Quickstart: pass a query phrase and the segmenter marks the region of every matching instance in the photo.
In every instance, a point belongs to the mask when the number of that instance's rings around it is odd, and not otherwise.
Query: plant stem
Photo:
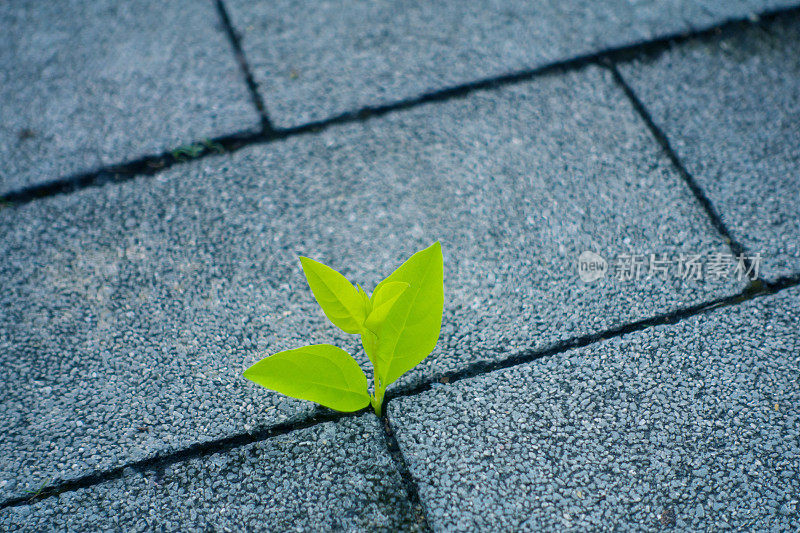
[[[376,415],[376,416],[381,417],[382,415],[382,407],[373,396],[371,399],[371,404],[373,408]]]
[[[373,377],[375,390],[375,394],[371,398],[371,404],[377,416],[380,417],[382,416],[382,406],[384,398],[385,389],[375,373],[374,372]]]

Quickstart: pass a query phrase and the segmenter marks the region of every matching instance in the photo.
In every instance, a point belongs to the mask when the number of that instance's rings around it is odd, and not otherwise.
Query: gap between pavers
[[[23,531],[59,530],[103,530],[150,531],[154,529],[173,531],[202,530],[238,531],[245,530],[287,531],[292,530],[397,531],[417,531],[421,529],[406,499],[406,492],[399,474],[385,447],[380,420],[371,413],[360,417],[325,423],[237,449],[167,466],[163,471],[126,472],[121,478],[91,487],[0,511],[0,529]]]
[[[397,437],[434,530],[509,529],[557,531],[611,528],[622,530],[655,531],[671,525],[690,530],[741,528],[749,530],[794,530],[800,522],[800,468],[800,370],[800,288],[796,288],[688,319],[674,325],[655,327],[517,367],[438,387],[421,395],[391,401],[388,411],[397,428]]]
[[[178,0],[164,3],[150,0],[133,2],[63,0],[56,2],[19,1],[0,3],[0,161],[0,194],[136,157],[178,147],[182,144],[246,128],[258,129],[260,121],[212,1]]]
[[[266,133],[272,132],[273,128],[267,112],[265,104],[258,90],[257,85],[254,79],[249,65],[241,47],[241,41],[240,36],[233,26],[227,9],[223,0],[214,0],[215,5],[220,17],[221,22],[233,50],[235,56],[246,82],[252,101],[258,112],[261,120],[261,132]]]
[[[763,273],[770,278],[785,275],[800,269],[800,123],[800,66],[796,58],[800,43],[800,15],[774,20],[766,27],[752,27],[736,34],[705,42],[691,43],[670,50],[655,60],[643,59],[619,66],[620,71],[646,107],[657,125],[661,127],[688,170],[714,205],[735,239],[742,243],[750,254],[761,253]]]
[[[0,488],[5,498],[37,489],[47,478],[57,482],[192,445],[305,417],[314,406],[255,387],[240,376],[245,367],[269,353],[309,343],[330,342],[354,352],[363,363],[356,340],[335,332],[316,307],[295,259],[298,252],[323,260],[369,288],[412,253],[440,237],[445,249],[446,309],[440,345],[431,357],[397,385],[405,387],[483,360],[495,360],[739,292],[743,284],[728,280],[707,283],[684,281],[675,276],[622,283],[609,278],[592,285],[582,284],[575,271],[577,255],[588,248],[609,255],[634,252],[708,253],[727,249],[606,70],[589,68],[374,119],[175,167],[159,176],[52,198],[0,213],[0,238],[9,245],[3,251],[1,305],[11,311],[0,324],[0,345],[8,361],[3,371],[0,421],[8,437],[1,443]]]

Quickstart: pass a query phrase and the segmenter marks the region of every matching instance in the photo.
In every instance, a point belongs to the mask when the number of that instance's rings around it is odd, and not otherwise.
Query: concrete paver
[[[22,1],[0,3],[0,180],[0,194],[145,155],[175,149],[179,145],[258,126],[260,121],[211,0],[160,2],[149,0],[133,2],[61,0],[57,2]]]
[[[373,531],[415,531],[419,526],[414,520],[400,476],[386,450],[379,420],[371,413],[356,419],[345,419],[300,430],[240,448],[170,465],[160,471],[128,472],[121,478],[33,503],[0,511],[0,529],[20,531],[67,530],[74,531],[101,530],[150,531],[232,531],[253,530],[276,531],[318,530]]]
[[[796,59],[800,43],[800,17],[777,20],[765,29],[755,27],[728,37],[674,48],[654,61],[641,61],[619,66],[622,73],[667,136],[679,156],[716,208],[733,236],[752,253],[762,253],[764,273],[770,278],[800,272],[800,160],[800,64]]]
[[[800,451],[800,287],[687,319],[675,325],[655,327],[516,367],[434,388],[417,396],[392,400],[388,411],[410,471],[419,486],[421,499],[434,530],[462,531],[487,530],[583,531],[588,530],[660,531],[671,524],[682,530],[796,531],[800,523],[800,467],[797,461]]]
[[[318,120],[366,106],[388,103],[438,89],[542,65],[607,49],[719,24],[723,21],[793,4],[787,1],[763,0],[694,1],[690,0],[653,1],[608,0],[601,2],[578,0],[554,2],[492,2],[458,1],[381,3],[355,0],[306,4],[285,0],[227,0],[234,24],[243,36],[243,47],[275,124],[287,126]]]

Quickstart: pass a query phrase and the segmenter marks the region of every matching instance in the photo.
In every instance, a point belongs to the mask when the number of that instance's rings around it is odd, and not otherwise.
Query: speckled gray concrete
[[[679,156],[714,204],[734,237],[753,253],[761,252],[764,257],[764,272],[771,277],[800,271],[800,121],[800,64],[796,58],[800,43],[800,16],[772,23],[768,29],[754,28],[732,37],[672,49],[657,60],[620,66],[622,73],[647,107],[658,125],[663,128]]]
[[[766,9],[790,5],[797,2],[768,0],[697,1],[691,0],[647,1],[611,0],[600,2],[581,0],[534,2],[484,2],[452,0],[444,2],[409,2],[390,3],[361,1],[300,3],[289,0],[227,0],[234,24],[243,35],[243,47],[276,124],[295,125],[371,105],[391,102],[436,89],[534,67],[614,47],[717,24],[731,18],[741,18]]]
[[[399,442],[435,530],[659,530],[670,523],[689,531],[714,531],[730,528],[751,531],[796,531],[800,523],[800,313],[800,288],[685,320],[674,326],[661,326],[550,357],[526,365],[435,388],[421,395],[392,401],[389,406]]]
[[[358,419],[347,419],[297,431],[238,449],[170,465],[162,471],[129,472],[120,479],[43,500],[38,503],[0,510],[0,529],[19,531],[106,531],[123,529],[127,531],[385,531],[412,531],[418,529],[399,474],[387,452],[379,420],[369,413]]]
[[[166,2],[139,0],[135,2],[61,0],[55,2],[24,1],[0,2],[0,194],[150,153],[158,153],[200,139],[258,126],[259,119],[212,2],[185,0]]]
[[[286,419],[310,411],[312,405],[261,389],[243,379],[240,371],[267,353],[314,342],[332,342],[355,351],[357,342],[329,325],[309,292],[295,256],[300,252],[320,259],[370,288],[411,253],[440,237],[445,254],[446,305],[441,340],[433,355],[400,381],[402,385],[529,348],[543,348],[559,340],[598,331],[740,290],[742,283],[682,281],[677,275],[622,283],[609,278],[588,286],[577,279],[575,264],[581,250],[595,249],[611,258],[622,252],[705,253],[726,248],[606,70],[588,69],[386,116],[178,166],[155,176],[0,211],[0,299],[0,351],[2,355],[0,421],[0,492],[7,494],[34,488],[51,476],[66,477]]]

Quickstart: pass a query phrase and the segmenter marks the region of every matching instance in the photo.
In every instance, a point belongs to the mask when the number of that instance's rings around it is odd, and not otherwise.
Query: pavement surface
[[[386,3],[352,0],[306,4],[285,0],[232,0],[228,2],[233,21],[241,31],[243,46],[274,121],[279,125],[292,126],[365,107],[384,104],[455,85],[536,68],[559,61],[717,25],[727,20],[746,17],[762,11],[794,4],[786,1],[730,0],[725,2],[680,0],[605,1],[575,0],[530,3],[523,0],[484,3],[450,0],[428,3],[407,1]]]
[[[72,0],[44,3],[33,0],[3,2],[0,8],[0,102],[0,194],[157,152],[170,151],[189,143],[238,130],[257,128],[260,121],[213,3],[187,0],[121,3],[110,0],[91,2]]]
[[[797,177],[800,173],[800,67],[794,56],[800,45],[800,27],[795,22],[779,22],[767,28],[755,28],[721,39],[673,49],[654,62],[638,61],[620,68],[656,122],[666,133],[678,155],[713,203],[734,237],[749,249],[764,255],[764,273],[768,278],[800,271],[800,220],[797,216],[800,194]]]
[[[662,325],[504,370],[446,385],[392,403],[390,409],[410,471],[417,481],[434,530],[596,530],[605,528],[655,531],[671,523],[682,529],[697,531],[724,529],[786,531],[796,530],[800,490],[800,404],[799,371],[800,289],[796,289],[690,318],[674,325]]]
[[[10,289],[0,296],[3,307],[12,310],[2,322],[4,351],[11,356],[2,380],[5,397],[0,416],[8,435],[0,445],[4,489],[11,494],[49,477],[79,476],[88,469],[105,468],[309,413],[313,405],[259,389],[241,378],[241,371],[266,354],[304,344],[335,341],[357,351],[357,342],[330,329],[306,285],[296,255],[313,255],[371,288],[410,254],[439,238],[444,246],[447,304],[440,344],[434,355],[398,383],[412,385],[479,362],[502,359],[525,350],[538,350],[576,336],[593,334],[740,291],[745,285],[733,278],[706,283],[669,275],[629,282],[609,278],[587,286],[575,275],[574,264],[584,249],[610,255],[649,251],[670,255],[723,252],[728,249],[649,135],[609,73],[593,67],[447,103],[434,103],[384,118],[333,128],[313,138],[294,138],[174,167],[158,177],[51,198],[0,212],[0,234],[8,246],[1,274]],[[650,215],[661,208],[670,212],[656,219]]]
[[[800,151],[800,74],[794,52],[800,44],[800,8],[777,2],[573,2],[543,6],[509,5],[321,3],[312,10],[290,3],[224,1],[214,3],[7,3],[0,6],[0,82],[0,195],[8,195],[0,210],[0,530],[430,530],[743,529],[793,531],[800,528],[800,327]],[[307,255],[333,266],[369,290],[410,254],[439,238],[444,250],[445,302],[442,333],[434,353],[390,388],[386,416],[341,414],[260,388],[240,376],[245,367],[271,353],[311,343],[339,344],[370,370],[358,341],[329,325],[306,286],[296,255]],[[208,138],[240,138],[209,149]]]
[[[419,530],[400,476],[385,446],[379,420],[371,413],[356,419],[329,422],[235,449],[150,470],[138,471],[128,468],[120,478],[23,506],[14,507],[0,516],[0,527],[12,530],[21,524],[36,530],[113,530],[140,531],[192,529],[226,531],[263,529],[278,530]]]

